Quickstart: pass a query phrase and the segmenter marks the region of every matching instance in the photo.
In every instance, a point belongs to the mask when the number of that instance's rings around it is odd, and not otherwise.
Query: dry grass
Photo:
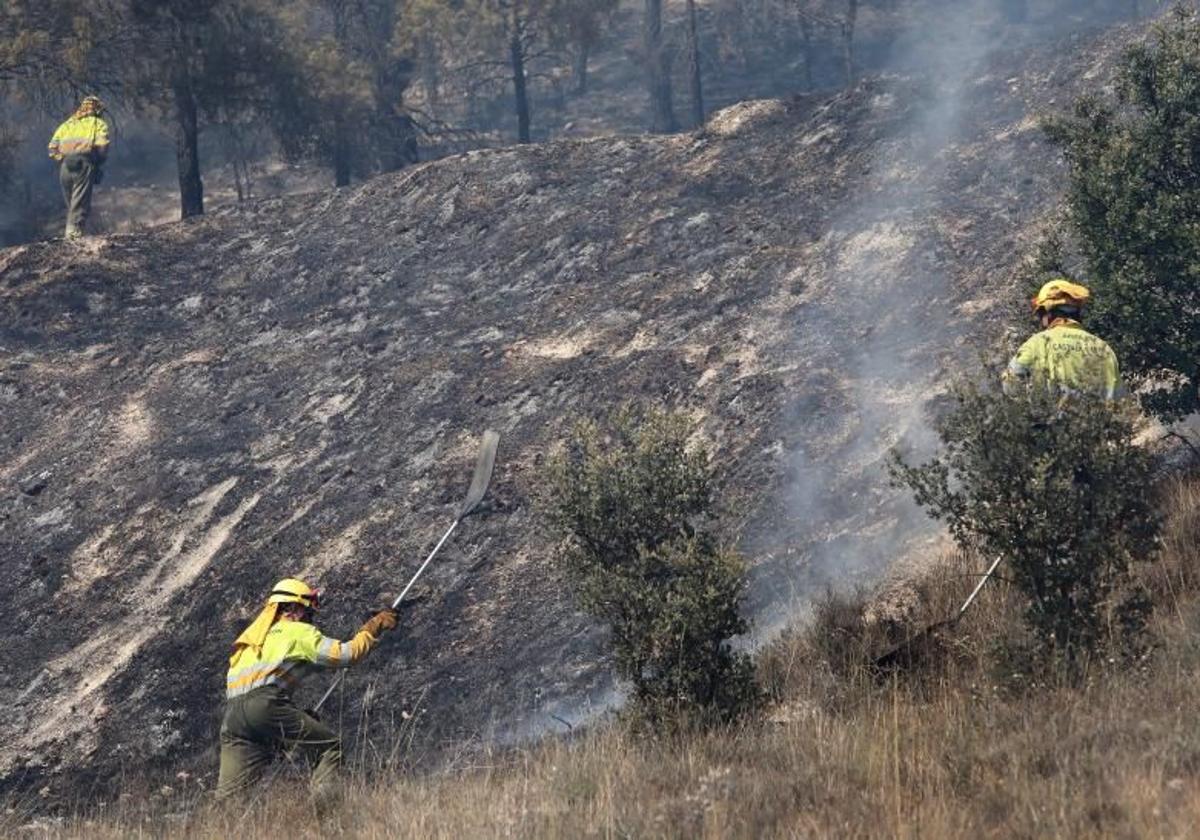
[[[990,586],[967,618],[914,670],[879,681],[864,666],[870,655],[923,620],[947,614],[970,587],[979,561],[956,558],[870,607],[854,599],[830,599],[810,628],[780,642],[762,656],[764,678],[779,701],[767,721],[733,731],[658,740],[636,737],[614,723],[571,741],[549,741],[530,750],[502,753],[445,775],[350,781],[342,807],[321,819],[298,787],[280,784],[248,810],[215,808],[200,794],[128,801],[57,825],[11,813],[0,835],[73,837],[103,838],[150,837],[599,837],[1190,837],[1200,823],[1200,731],[1195,712],[1200,691],[1200,483],[1178,482],[1164,492],[1171,511],[1163,555],[1144,575],[1159,604],[1153,626],[1160,644],[1152,659],[1133,670],[1099,663],[1081,686],[999,669],[996,644],[1021,635],[1017,598],[1002,581]]]

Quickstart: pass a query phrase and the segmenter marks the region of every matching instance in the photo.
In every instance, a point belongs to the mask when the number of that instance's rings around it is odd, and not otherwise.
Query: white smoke
[[[801,445],[791,454],[787,506],[793,528],[808,537],[788,573],[790,589],[755,625],[758,640],[791,623],[813,595],[825,589],[870,583],[893,561],[926,545],[941,531],[904,493],[888,486],[884,461],[895,444],[918,458],[931,452],[936,442],[927,411],[929,400],[941,391],[943,351],[955,343],[953,278],[923,252],[948,198],[939,188],[965,127],[965,107],[990,56],[1012,33],[994,14],[996,2],[968,0],[951,5],[934,4],[895,60],[910,76],[887,78],[870,105],[879,113],[906,107],[896,134],[880,145],[855,200],[839,209],[822,244],[826,257],[821,289],[797,329],[797,354],[824,375],[812,385],[828,389],[831,378],[840,382],[834,399],[808,400],[791,420],[800,430]]]

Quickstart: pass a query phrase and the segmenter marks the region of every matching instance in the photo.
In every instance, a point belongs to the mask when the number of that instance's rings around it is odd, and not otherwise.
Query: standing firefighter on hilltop
[[[1010,393],[1018,382],[1042,383],[1066,394],[1089,394],[1113,400],[1123,392],[1116,355],[1106,342],[1083,329],[1080,322],[1083,310],[1091,297],[1088,289],[1065,278],[1059,278],[1046,283],[1031,301],[1033,311],[1044,329],[1026,340],[1009,364],[1003,375],[1005,391]]]
[[[109,128],[103,117],[105,106],[98,97],[89,96],[84,98],[75,113],[58,127],[48,145],[49,157],[60,163],[59,176],[67,209],[65,239],[72,239],[82,236],[91,209],[92,189],[102,178],[102,167],[107,157],[109,148]]]
[[[335,794],[333,783],[342,757],[340,740],[330,728],[293,704],[292,693],[305,676],[322,669],[345,668],[363,659],[383,634],[397,625],[396,610],[384,609],[371,618],[348,643],[325,636],[311,623],[318,606],[318,593],[301,580],[287,578],[276,583],[261,614],[238,636],[230,662],[226,689],[227,705],[220,732],[220,759],[217,798],[224,799],[247,788],[259,778],[278,753],[302,757],[315,767],[312,779],[313,792],[325,800]]]

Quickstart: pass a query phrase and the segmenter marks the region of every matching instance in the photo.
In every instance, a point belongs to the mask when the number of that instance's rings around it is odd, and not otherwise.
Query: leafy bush
[[[894,452],[891,470],[894,483],[911,488],[918,503],[947,525],[958,546],[992,557],[1003,555],[1008,574],[1027,600],[1026,618],[1044,652],[1056,651],[1074,662],[1078,654],[1114,644],[1136,644],[1147,615],[1143,594],[1130,585],[1130,564],[1152,558],[1157,549],[1160,518],[1151,485],[1151,455],[1135,444],[1136,423],[1128,409],[1081,397],[1068,401],[1039,388],[1013,398],[964,384],[955,391],[955,404],[939,425],[943,453],[921,466],[909,466]]]
[[[685,418],[655,410],[621,409],[606,427],[587,421],[576,426],[565,453],[550,462],[542,505],[553,531],[564,540],[559,557],[582,607],[611,627],[618,676],[633,684],[633,710],[652,722],[714,722],[730,720],[758,706],[760,696],[750,656],[730,649],[729,639],[748,630],[739,610],[746,586],[746,562],[735,550],[721,545],[710,530],[713,504],[713,474],[706,451],[687,445],[691,427]]]
[[[1136,44],[1127,50],[1119,65],[1114,98],[1081,97],[1072,115],[1047,121],[1047,135],[1062,148],[1070,168],[1069,215],[1095,294],[1090,326],[1114,346],[1131,386],[1150,386],[1139,390],[1144,407],[1164,420],[1181,417],[1200,408],[1200,142],[1200,17],[1178,6],[1166,23],[1157,28],[1152,44]]]

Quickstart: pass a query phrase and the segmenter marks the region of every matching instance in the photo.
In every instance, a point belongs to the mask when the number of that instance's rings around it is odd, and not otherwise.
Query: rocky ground
[[[754,605],[763,634],[795,614],[797,597],[828,583],[871,579],[883,562],[922,545],[928,528],[882,484],[878,462],[894,441],[925,442],[928,407],[953,367],[967,361],[1010,309],[1012,272],[1036,225],[1056,204],[1062,171],[1034,116],[1101,82],[1128,29],[1024,51],[983,50],[959,84],[934,86],[904,77],[871,81],[835,98],[748,102],[717,114],[702,133],[667,137],[609,138],[469,153],[342,191],[264,201],[149,232],[0,250],[0,564],[0,626],[8,647],[0,677],[0,774],[6,787],[44,789],[50,798],[110,788],[124,774],[190,771],[204,783],[211,775],[225,661],[231,640],[277,577],[299,574],[328,590],[323,628],[348,636],[365,610],[396,590],[450,521],[467,483],[480,432],[491,426],[502,434],[491,513],[469,522],[434,567],[395,637],[349,679],[329,710],[361,755],[390,748],[402,720],[416,762],[442,754],[444,744],[531,736],[583,718],[613,698],[596,631],[570,604],[531,505],[540,465],[576,416],[601,416],[625,398],[650,398],[692,413],[720,462],[729,514],[755,564]]]

